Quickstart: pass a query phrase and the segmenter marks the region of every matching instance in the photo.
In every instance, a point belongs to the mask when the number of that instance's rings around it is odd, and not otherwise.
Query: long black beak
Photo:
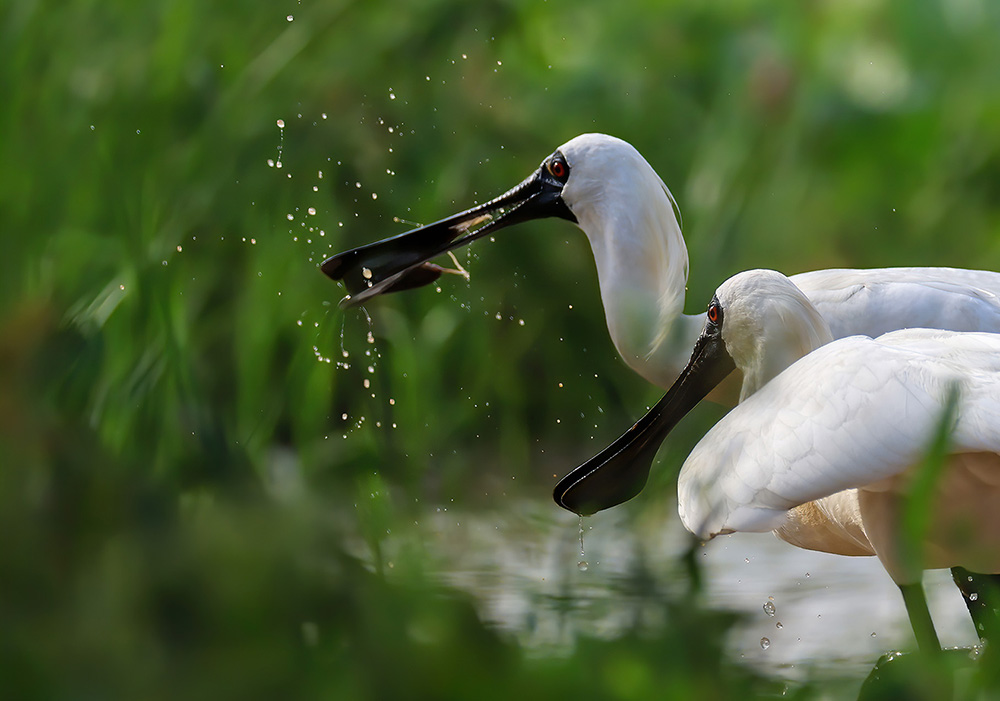
[[[563,183],[551,175],[544,165],[519,185],[491,201],[434,223],[332,256],[321,264],[321,270],[333,280],[343,280],[348,294],[340,302],[341,309],[358,305],[380,294],[415,288],[431,283],[443,273],[445,269],[430,262],[433,258],[511,225],[533,219],[557,216],[576,222],[575,218],[561,198]]]
[[[649,411],[621,436],[599,454],[573,470],[560,480],[552,495],[559,506],[583,516],[618,505],[636,496],[646,484],[653,460],[662,442],[677,423],[703,398],[735,369],[735,364],[726,350],[719,328],[709,324],[698,340],[688,364],[668,391]]]

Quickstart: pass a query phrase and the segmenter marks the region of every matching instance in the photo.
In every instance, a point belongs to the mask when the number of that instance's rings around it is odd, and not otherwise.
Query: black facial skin
[[[723,309],[714,297],[707,315],[706,326],[696,343],[690,360],[673,385],[649,412],[604,450],[563,477],[555,487],[553,497],[559,506],[583,516],[618,505],[636,496],[646,484],[653,460],[662,442],[677,423],[702,399],[735,369],[735,364],[726,350],[722,337]]]
[[[434,258],[508,226],[529,220],[555,216],[577,222],[562,198],[562,189],[570,175],[570,168],[562,154],[557,151],[544,161],[538,170],[510,191],[486,203],[434,223],[385,239],[340,253],[325,260],[319,267],[330,278],[343,281],[348,293],[340,302],[340,308],[357,306],[381,294],[420,287],[435,281],[445,269],[429,261]]]

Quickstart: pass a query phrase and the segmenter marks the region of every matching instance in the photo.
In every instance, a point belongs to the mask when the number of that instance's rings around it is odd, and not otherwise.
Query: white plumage
[[[953,385],[960,394],[948,453],[959,457],[948,461],[937,493],[979,494],[980,498],[954,506],[936,498],[940,515],[929,536],[926,568],[962,566],[981,572],[1000,572],[1000,378],[1000,335],[915,329],[891,333],[876,339],[852,337],[832,342],[799,360],[738,406],[710,430],[689,455],[678,478],[679,513],[686,528],[706,539],[723,532],[776,530],[783,539],[815,549],[838,553],[858,544],[857,539],[842,544],[839,531],[801,536],[809,515],[794,512],[795,507],[857,487],[858,513],[847,507],[843,515],[825,514],[829,521],[846,532],[860,526],[875,553],[898,584],[915,581],[896,553],[899,502],[905,497],[907,483],[929,449]]]
[[[772,271],[750,271],[731,278],[718,289],[693,357],[675,386],[703,393],[707,388],[696,381],[721,357],[743,371],[741,403],[707,432],[684,461],[678,480],[678,509],[683,525],[702,540],[737,531],[769,531],[798,547],[846,555],[876,555],[899,587],[921,648],[937,650],[939,645],[920,585],[922,569],[960,567],[983,573],[1000,573],[1000,334],[918,329],[898,330],[878,337],[854,336],[828,342],[829,327],[790,279]],[[667,431],[690,404],[671,388],[658,421]],[[904,515],[918,508],[925,521],[923,528],[906,530]],[[628,456],[630,439],[625,435],[609,453]],[[610,460],[590,469],[631,474]],[[941,431],[948,437],[942,454],[929,458]],[[924,501],[911,505],[917,483],[924,482]],[[662,439],[664,431],[647,422],[645,431]]]

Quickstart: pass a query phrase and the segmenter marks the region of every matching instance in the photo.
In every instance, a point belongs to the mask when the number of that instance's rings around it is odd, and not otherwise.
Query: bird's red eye
[[[548,165],[548,169],[551,175],[561,181],[565,181],[568,175],[569,169],[565,161],[560,158],[553,158]]]
[[[707,317],[710,322],[714,324],[718,323],[721,317],[719,304],[712,303],[709,307],[707,313]]]

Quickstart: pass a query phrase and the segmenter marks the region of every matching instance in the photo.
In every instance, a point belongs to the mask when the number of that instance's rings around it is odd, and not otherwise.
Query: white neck
[[[578,216],[580,225],[587,235],[593,250],[609,332],[618,352],[630,367],[652,383],[665,387],[671,384],[684,366],[703,324],[702,316],[682,316],[688,268],[687,252],[669,197],[659,178],[654,178],[655,187],[646,192],[631,192],[625,201],[633,200],[635,207],[621,206],[622,197],[608,197],[603,202],[616,202],[614,207],[593,206]]]
[[[631,368],[656,385],[669,386],[686,364],[703,322],[700,317],[682,317],[688,268],[687,253],[669,190],[647,161],[629,143],[604,134],[582,134],[559,148],[569,164],[571,174],[562,191],[562,198],[589,239],[594,254],[609,332],[619,353]]]

